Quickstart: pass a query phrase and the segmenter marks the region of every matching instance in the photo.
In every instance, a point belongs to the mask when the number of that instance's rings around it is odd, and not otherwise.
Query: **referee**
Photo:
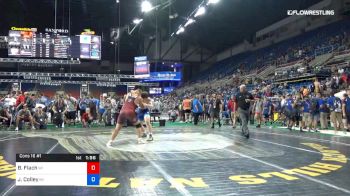
[[[240,92],[236,95],[238,110],[239,117],[241,121],[242,125],[242,133],[248,140],[249,136],[248,122],[249,118],[250,114],[249,115],[250,104],[254,99],[252,95],[248,91],[247,93],[246,86],[244,85],[239,86]]]

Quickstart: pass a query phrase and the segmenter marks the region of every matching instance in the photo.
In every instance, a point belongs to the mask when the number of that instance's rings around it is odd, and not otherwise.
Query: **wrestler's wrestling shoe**
[[[146,141],[141,138],[138,138],[138,144],[146,144]]]
[[[109,140],[106,145],[107,147],[111,147],[112,146],[112,142],[114,141],[110,140]]]

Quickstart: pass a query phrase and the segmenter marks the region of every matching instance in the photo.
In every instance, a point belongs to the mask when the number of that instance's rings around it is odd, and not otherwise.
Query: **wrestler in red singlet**
[[[117,136],[123,125],[125,121],[128,121],[135,125],[136,127],[138,138],[138,143],[141,144],[146,142],[141,138],[142,134],[141,125],[137,120],[136,112],[135,111],[138,105],[140,105],[140,107],[144,107],[143,106],[140,95],[142,95],[141,94],[140,90],[135,90],[130,92],[130,94],[126,95],[125,101],[123,106],[118,117],[116,128],[114,130],[111,137],[111,140],[108,141],[107,146],[107,147],[111,147],[112,143]]]
[[[117,123],[119,124],[123,124],[124,122],[128,121],[133,124],[137,123],[137,118],[135,110],[136,110],[137,106],[135,103],[135,98],[131,96],[127,95],[127,97],[122,108],[121,109],[120,113],[118,117]]]

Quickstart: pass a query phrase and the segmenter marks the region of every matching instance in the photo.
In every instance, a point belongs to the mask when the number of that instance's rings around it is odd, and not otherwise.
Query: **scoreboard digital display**
[[[62,59],[73,58],[77,58],[93,60],[101,60],[101,37],[94,35],[87,35],[71,36],[55,34],[43,33],[37,33],[30,31],[24,31],[10,30],[8,38],[8,56],[13,57],[24,57],[47,58],[55,58]]]
[[[101,38],[100,36],[90,35],[80,35],[80,58],[85,59],[93,59],[100,60],[101,58]]]
[[[139,57],[134,57],[134,76],[137,78],[148,78],[150,75],[150,66],[149,61],[148,61],[146,56],[143,56]]]

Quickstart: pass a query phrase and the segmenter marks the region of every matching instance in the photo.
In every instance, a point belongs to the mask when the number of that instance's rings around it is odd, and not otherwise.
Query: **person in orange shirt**
[[[190,117],[191,113],[191,99],[188,99],[190,98],[186,96],[185,99],[184,99],[182,104],[185,115],[185,121],[186,123],[189,122]]]

